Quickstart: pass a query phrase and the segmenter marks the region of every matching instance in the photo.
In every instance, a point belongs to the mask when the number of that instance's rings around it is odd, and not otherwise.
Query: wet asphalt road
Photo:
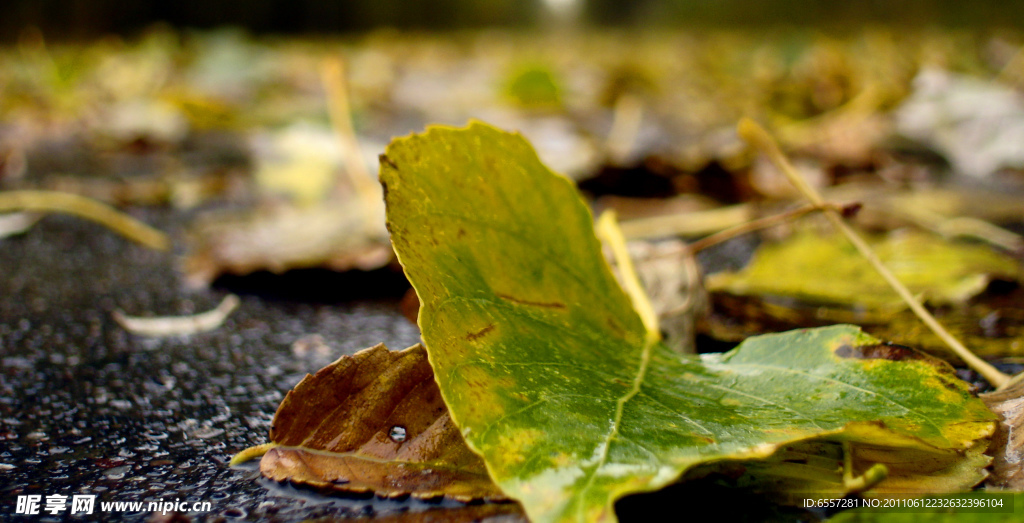
[[[232,470],[226,464],[236,451],[266,441],[272,415],[284,394],[304,376],[341,356],[381,342],[396,350],[418,342],[418,330],[398,313],[397,299],[404,284],[400,277],[353,273],[342,278],[315,272],[284,280],[267,275],[231,280],[211,290],[187,290],[175,268],[175,254],[154,252],[131,243],[94,224],[70,217],[49,216],[24,235],[0,241],[0,520],[110,520],[143,521],[153,518],[149,512],[100,512],[100,502],[170,501],[211,502],[210,512],[190,514],[194,521],[266,520],[295,521],[318,516],[388,514],[411,508],[413,503],[357,499],[331,501],[260,480],[254,466]],[[241,295],[241,305],[218,331],[185,337],[149,339],[129,334],[112,320],[110,312],[119,309],[130,315],[170,315],[206,311],[216,306],[229,289]],[[49,495],[96,494],[96,505],[92,516],[46,513],[30,518],[14,515],[18,495]],[[330,351],[298,354],[291,347],[297,339],[319,333]],[[149,211],[141,217],[180,237],[176,219],[165,211]]]
[[[213,289],[187,289],[176,267],[178,253],[160,253],[135,245],[95,224],[71,217],[48,216],[24,235],[0,240],[0,521],[166,521],[147,511],[102,512],[100,502],[210,502],[210,512],[186,512],[192,521],[300,521],[313,518],[387,516],[458,504],[352,498],[330,498],[260,479],[255,462],[233,470],[226,465],[235,452],[266,441],[272,416],[283,397],[306,373],[312,373],[339,357],[382,342],[397,350],[418,342],[418,329],[400,315],[398,301],[408,284],[394,271],[359,272],[295,271],[285,276],[264,274],[220,279]],[[188,314],[213,309],[229,291],[241,296],[241,305],[215,332],[153,340],[128,333],[111,319],[115,309],[135,316]],[[719,497],[741,519],[752,521],[781,517],[777,508],[756,496],[737,504],[734,491],[703,490],[687,483],[684,488],[620,502],[620,518],[642,520],[656,512]],[[96,495],[92,515],[44,512],[32,518],[14,514],[19,496],[46,496]],[[698,257],[705,270],[741,266],[757,243],[735,240]],[[149,210],[136,215],[179,238],[189,217],[169,211]],[[294,342],[318,334],[328,350],[295,351]],[[814,521],[823,515],[786,511],[784,520]]]

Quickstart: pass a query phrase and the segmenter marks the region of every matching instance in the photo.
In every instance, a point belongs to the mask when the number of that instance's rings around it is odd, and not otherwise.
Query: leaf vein
[[[804,371],[771,365],[748,363],[740,363],[735,366],[749,366],[775,370],[808,377],[823,381],[827,381],[841,385],[887,401],[905,410],[918,416],[934,427],[942,435],[942,430],[930,417],[891,398],[882,395],[870,390],[826,376],[817,375]]]

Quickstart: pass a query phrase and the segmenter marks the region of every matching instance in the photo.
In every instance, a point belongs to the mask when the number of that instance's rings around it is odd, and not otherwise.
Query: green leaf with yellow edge
[[[814,303],[888,309],[901,309],[905,306],[898,295],[845,238],[837,235],[824,236],[804,231],[778,243],[765,244],[756,252],[753,260],[740,273],[723,272],[707,276],[706,285],[710,292],[722,291],[737,295],[783,296]],[[1016,280],[1020,274],[1020,267],[1013,258],[981,245],[957,243],[927,233],[912,231],[899,231],[869,242],[882,261],[913,293],[934,305],[960,303],[983,291],[993,278]]]
[[[929,447],[965,453],[992,434],[994,417],[947,365],[907,349],[893,349],[848,325],[757,337],[728,353],[683,358],[651,338],[603,259],[589,212],[570,181],[547,170],[523,137],[476,122],[466,128],[432,127],[425,133],[394,140],[380,160],[392,243],[421,301],[419,324],[440,391],[469,447],[483,456],[489,474],[506,494],[520,501],[532,522],[614,520],[613,502],[624,494],[660,489],[697,464],[720,460],[765,458],[784,445],[821,436],[868,431]]]

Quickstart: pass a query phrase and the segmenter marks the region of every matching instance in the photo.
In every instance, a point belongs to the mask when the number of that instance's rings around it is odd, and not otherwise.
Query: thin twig
[[[1011,58],[1004,65],[996,76],[994,81],[1015,84],[1021,82],[1021,74],[1015,70],[1024,63],[1024,46],[1020,46]]]
[[[689,244],[688,248],[695,253],[712,246],[742,235],[774,226],[800,217],[810,213],[830,209],[845,214],[860,208],[860,204],[855,203],[846,205],[827,204],[823,207],[810,204],[789,211],[755,220],[727,229],[703,238]]]
[[[634,148],[635,142],[640,130],[643,118],[643,103],[637,96],[630,94],[625,94],[617,98],[614,109],[612,125],[606,140],[606,147],[613,161],[619,163],[626,162]]]
[[[965,362],[997,388],[1010,380],[1008,376],[975,355],[947,331],[887,268],[858,234],[844,222],[839,213],[832,209],[825,209],[825,215],[832,223],[857,249],[894,289],[909,306],[916,315]],[[799,175],[783,154],[775,141],[767,131],[750,119],[744,117],[738,125],[738,133],[743,139],[769,157],[772,162],[814,206],[824,206],[825,202],[818,192]]]
[[[19,190],[0,192],[0,213],[14,211],[56,212],[70,214],[96,222],[129,239],[156,250],[167,251],[170,247],[170,240],[164,233],[145,224],[100,202],[79,195],[52,191]]]
[[[661,335],[658,316],[638,277],[627,248],[625,239],[619,227],[613,209],[603,213],[598,220],[596,231],[597,235],[611,248],[615,261],[619,269],[623,288],[630,297],[634,307],[640,316],[646,330],[646,337],[648,342],[660,341]]]
[[[329,114],[332,125],[341,145],[347,176],[356,192],[370,209],[382,205],[381,191],[368,170],[357,139],[352,120],[347,80],[343,61],[339,58],[329,58],[324,60],[321,70],[321,76],[326,95]]]

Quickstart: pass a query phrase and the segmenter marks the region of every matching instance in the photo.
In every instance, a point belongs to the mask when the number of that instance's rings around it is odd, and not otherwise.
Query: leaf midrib
[[[589,470],[587,482],[577,497],[577,520],[581,522],[586,521],[583,499],[591,488],[598,472],[606,462],[611,444],[618,434],[624,410],[625,404],[640,392],[650,362],[651,350],[659,342],[649,337],[645,341],[641,355],[639,367],[633,381],[632,388],[616,402],[616,409],[611,428],[601,445],[602,451],[597,463]]]

